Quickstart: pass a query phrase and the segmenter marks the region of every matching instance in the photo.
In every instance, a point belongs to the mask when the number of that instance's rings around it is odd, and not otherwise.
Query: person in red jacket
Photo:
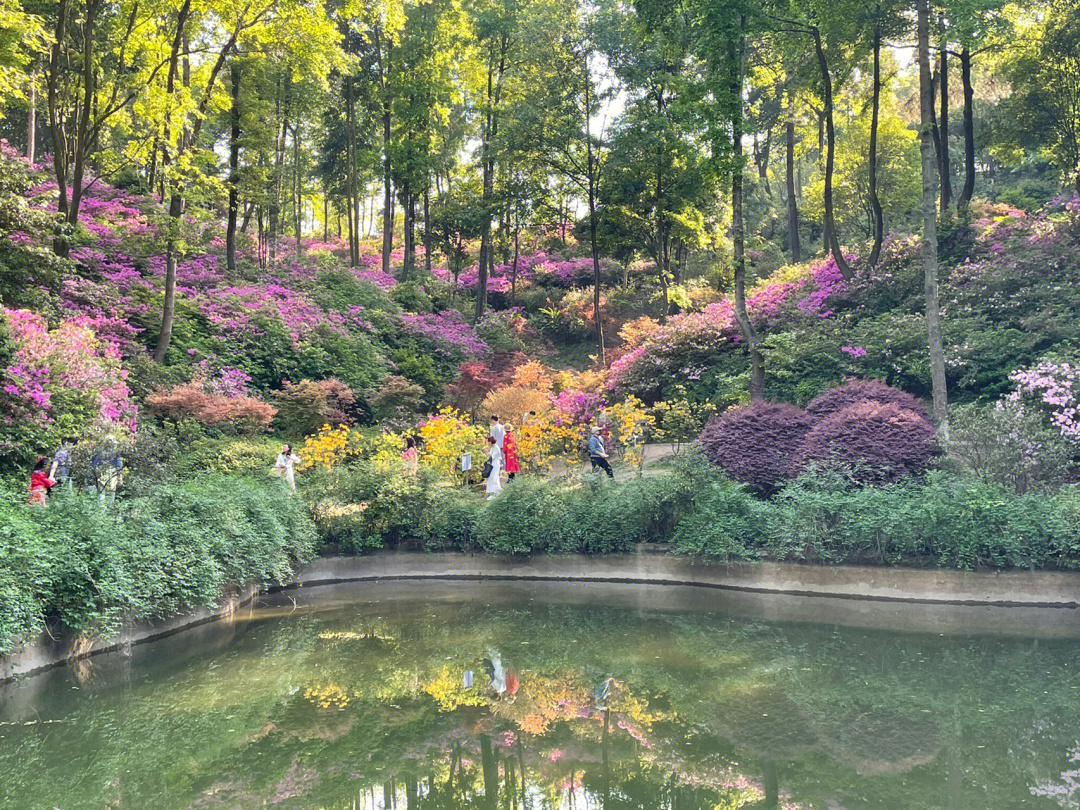
[[[30,476],[29,503],[33,505],[43,506],[47,505],[49,492],[56,483],[46,472],[46,458],[39,457]]]
[[[505,459],[505,468],[508,474],[508,479],[513,480],[516,473],[520,471],[518,456],[518,450],[512,424],[508,421],[505,426],[505,433],[503,443],[503,448]]]

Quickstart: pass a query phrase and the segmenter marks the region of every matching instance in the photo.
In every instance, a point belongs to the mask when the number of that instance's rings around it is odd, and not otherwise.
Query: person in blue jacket
[[[593,470],[599,468],[604,470],[608,476],[613,478],[613,471],[608,460],[609,455],[607,452],[599,425],[591,427],[591,434],[588,441],[588,450]]]

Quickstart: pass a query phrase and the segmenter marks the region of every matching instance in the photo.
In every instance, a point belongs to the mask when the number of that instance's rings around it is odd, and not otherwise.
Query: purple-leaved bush
[[[757,401],[745,406],[734,407],[711,419],[702,432],[699,440],[704,453],[711,462],[721,467],[730,477],[749,484],[762,492],[770,491],[785,477],[794,453],[798,450],[812,426],[812,419],[805,411],[791,404]]]
[[[827,389],[819,394],[806,405],[806,411],[813,417],[819,420],[837,413],[853,404],[864,402],[875,402],[883,404],[894,404],[903,409],[913,411],[924,418],[928,415],[925,405],[915,396],[878,380],[862,380],[850,378],[840,385]]]
[[[854,479],[862,483],[876,484],[894,482],[907,475],[924,471],[939,452],[935,439],[936,429],[924,415],[896,404],[862,400],[815,422],[791,460],[789,475],[795,477],[812,463],[821,468],[850,472]]]

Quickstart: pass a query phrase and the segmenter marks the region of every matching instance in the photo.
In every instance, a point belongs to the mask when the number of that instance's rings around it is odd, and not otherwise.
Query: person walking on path
[[[281,452],[277,458],[273,471],[277,475],[282,478],[288,483],[290,490],[295,491],[295,465],[302,460],[292,452],[292,448],[290,444],[286,444],[282,448]]]
[[[588,441],[588,450],[593,471],[599,468],[603,469],[610,478],[613,478],[613,471],[608,460],[608,455],[603,438],[601,435],[601,429],[598,425],[591,428],[591,434]]]
[[[71,473],[72,463],[72,451],[76,443],[75,439],[71,437],[65,437],[62,441],[54,456],[51,468],[48,477],[59,483],[64,483],[70,491],[72,485]]]
[[[29,495],[29,504],[43,507],[47,505],[49,492],[57,482],[51,478],[46,471],[46,461],[45,457],[39,457],[30,476]]]
[[[508,476],[508,480],[513,480],[520,469],[518,455],[518,449],[512,424],[508,422],[505,426],[505,433],[503,443],[503,451],[505,462],[505,466]]]
[[[402,458],[406,471],[413,476],[417,475],[418,471],[418,452],[415,439],[412,437],[406,437],[406,447],[402,454]]]
[[[501,452],[503,448],[505,433],[505,427],[499,420],[498,415],[491,415],[491,425],[490,436],[494,438]]]
[[[501,475],[504,464],[503,454],[494,436],[488,436],[488,444],[487,461],[484,467],[486,492],[489,500],[494,499],[501,491]]]

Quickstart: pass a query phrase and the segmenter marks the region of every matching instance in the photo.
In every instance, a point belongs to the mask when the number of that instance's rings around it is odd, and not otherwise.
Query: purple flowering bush
[[[733,479],[747,483],[763,493],[773,490],[787,475],[792,457],[810,430],[814,420],[804,411],[790,404],[759,401],[732,408],[708,421],[698,440],[708,460],[720,467]]]

